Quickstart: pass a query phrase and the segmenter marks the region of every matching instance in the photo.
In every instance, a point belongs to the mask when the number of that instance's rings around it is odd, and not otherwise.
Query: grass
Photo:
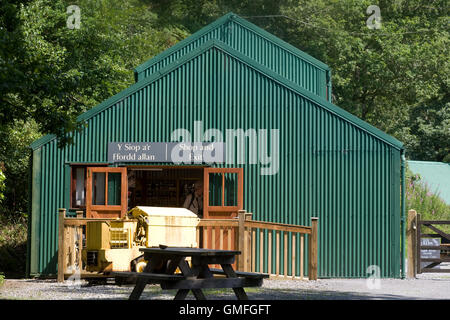
[[[27,251],[27,221],[26,217],[22,216],[11,218],[0,215],[0,273],[3,275],[2,278],[23,278],[25,274]]]

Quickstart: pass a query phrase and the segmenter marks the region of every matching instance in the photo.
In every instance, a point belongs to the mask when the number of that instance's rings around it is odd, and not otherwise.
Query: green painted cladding
[[[162,68],[170,64],[186,54],[212,39],[219,40],[253,60],[311,92],[321,97],[331,101],[331,80],[328,66],[320,61],[268,33],[255,25],[231,13],[223,17],[155,57],[135,68],[135,79],[139,81],[157,72]]]
[[[244,167],[244,208],[254,214],[254,220],[310,225],[310,217],[319,216],[319,277],[367,277],[366,268],[372,264],[381,267],[381,277],[400,277],[400,143],[322,99],[309,96],[294,83],[280,79],[273,73],[217,42],[209,42],[152,76],[139,82],[79,118],[88,124],[84,131],[73,133],[74,144],[61,149],[57,148],[57,141],[50,137],[35,143],[34,148],[38,149],[40,162],[35,162],[33,167],[39,166],[39,172],[34,173],[32,177],[40,177],[40,185],[34,180],[33,198],[33,219],[38,225],[32,229],[38,233],[37,249],[31,252],[31,269],[40,274],[55,274],[57,269],[57,208],[69,206],[67,192],[69,180],[68,163],[105,163],[107,159],[107,144],[112,141],[157,142],[171,141],[171,131],[182,127],[194,133],[194,121],[203,121],[204,129],[215,128],[225,133],[227,129],[278,129],[280,134],[279,170],[276,175],[260,175],[262,164],[249,164],[248,156],[243,164],[225,165]]]

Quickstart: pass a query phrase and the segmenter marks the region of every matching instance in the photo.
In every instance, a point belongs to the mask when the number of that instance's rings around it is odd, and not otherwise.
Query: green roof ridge
[[[159,62],[170,55],[191,43],[212,30],[226,23],[227,21],[232,20],[246,28],[249,29],[293,54],[302,59],[324,70],[330,70],[328,65],[299,49],[270,33],[245,19],[242,18],[231,12],[199,30],[188,37],[182,40],[166,50],[141,64],[134,69],[136,82],[138,79],[138,74],[144,71],[153,65]]]
[[[312,93],[255,61],[249,58],[220,41],[216,39],[211,39],[195,49],[169,64],[156,73],[138,82],[137,82],[77,117],[77,123],[88,119],[99,113],[144,87],[153,82],[192,59],[213,47],[220,49],[227,54],[233,57],[282,85],[324,108],[331,112],[381,140],[399,149],[403,149],[403,144],[396,139],[377,128],[322,98]],[[54,135],[47,135],[37,140],[30,145],[31,148],[36,149],[57,137]]]

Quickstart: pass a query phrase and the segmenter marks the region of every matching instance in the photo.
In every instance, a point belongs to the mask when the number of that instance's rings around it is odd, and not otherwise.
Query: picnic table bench
[[[179,248],[169,247],[167,248],[144,248],[140,249],[144,254],[144,258],[148,262],[143,272],[116,272],[112,273],[113,276],[136,280],[136,284],[129,298],[131,300],[138,300],[147,284],[159,284],[163,290],[174,289],[178,289],[174,299],[179,300],[185,299],[190,290],[197,300],[207,300],[202,290],[206,288],[232,288],[239,300],[247,300],[248,296],[245,292],[244,287],[258,287],[262,285],[264,278],[269,278],[268,274],[235,271],[232,266],[235,260],[235,256],[241,251],[204,249],[198,248]],[[209,268],[210,264],[217,264],[221,266],[221,269]],[[191,267],[186,260],[189,256],[191,259]],[[178,267],[182,274],[174,273]]]

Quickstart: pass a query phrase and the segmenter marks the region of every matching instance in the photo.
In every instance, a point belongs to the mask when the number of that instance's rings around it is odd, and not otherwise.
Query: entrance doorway
[[[117,167],[92,167],[86,166],[86,218],[123,218],[129,210],[137,206],[172,207],[183,207],[187,197],[194,192],[194,186],[199,182],[203,187],[203,219],[231,219],[237,217],[238,210],[243,209],[243,168],[221,168],[194,166],[139,166]],[[213,243],[219,243],[219,234],[213,236],[210,229],[202,231],[201,245],[206,248],[211,247]],[[230,240],[234,248],[234,233]],[[76,185],[76,181],[71,183]]]
[[[194,185],[197,181],[203,183],[203,167],[186,168],[172,167],[128,167],[128,210],[138,206],[175,207],[183,207],[186,197],[193,192]]]

